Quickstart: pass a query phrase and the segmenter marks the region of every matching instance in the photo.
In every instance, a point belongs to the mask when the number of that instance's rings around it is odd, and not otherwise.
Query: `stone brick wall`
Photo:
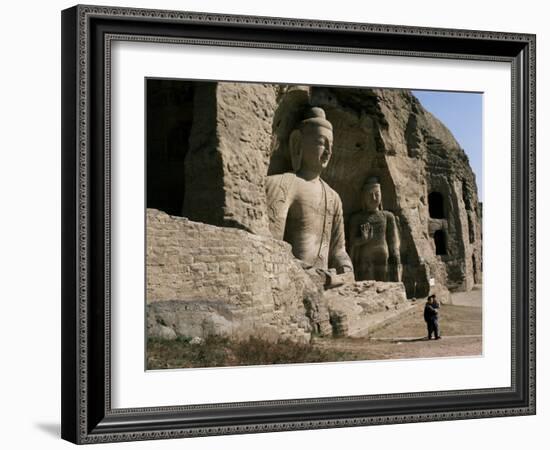
[[[270,341],[289,340],[297,342],[309,342],[312,334],[348,336],[366,335],[371,327],[402,310],[407,304],[403,283],[385,283],[369,281],[353,283],[325,291],[323,287],[324,280],[314,269],[304,269],[299,261],[293,257],[289,244],[272,238],[255,235],[239,229],[219,227],[190,221],[186,218],[172,216],[150,208],[147,212],[147,305],[148,335],[170,339],[180,336],[193,337],[197,336],[222,335],[239,340],[253,335]]]
[[[288,339],[308,342],[312,328],[308,311],[303,303],[314,303],[318,287],[306,274],[291,253],[289,244],[236,229],[218,227],[190,221],[185,218],[171,216],[156,210],[147,210],[147,303],[149,310],[149,330],[152,335],[171,334],[170,329],[177,335],[192,336],[202,336],[210,334],[220,334],[238,338],[255,335],[271,340]],[[328,312],[324,321],[328,322]]]

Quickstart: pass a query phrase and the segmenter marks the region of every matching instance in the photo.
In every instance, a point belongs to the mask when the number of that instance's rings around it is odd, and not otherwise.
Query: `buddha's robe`
[[[354,270],[351,261],[345,249],[344,225],[342,211],[342,204],[339,195],[322,180],[306,181],[292,173],[286,173],[267,177],[266,188],[270,227],[273,237],[283,240],[291,244],[294,256],[307,264],[320,269],[335,269],[339,273]]]

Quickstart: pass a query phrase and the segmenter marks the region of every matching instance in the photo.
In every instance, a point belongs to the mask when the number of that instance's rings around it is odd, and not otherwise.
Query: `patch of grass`
[[[301,344],[288,341],[270,342],[256,337],[252,337],[244,341],[235,341],[222,337],[212,336],[203,340],[201,344],[190,344],[190,339],[182,337],[172,341],[153,338],[148,339],[147,356],[147,368],[151,369],[212,367],[301,363],[328,362],[350,360],[356,359],[351,355],[340,351],[319,349],[310,344]]]

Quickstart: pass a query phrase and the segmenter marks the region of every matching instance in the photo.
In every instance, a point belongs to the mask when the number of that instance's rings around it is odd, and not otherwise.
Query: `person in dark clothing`
[[[428,330],[428,339],[432,339],[432,333],[436,339],[440,339],[439,320],[439,304],[436,299],[435,295],[430,295],[427,300],[424,310],[424,319],[426,322]]]

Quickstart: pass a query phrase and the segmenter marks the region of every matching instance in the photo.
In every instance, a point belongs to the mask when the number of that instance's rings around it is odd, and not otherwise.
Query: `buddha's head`
[[[305,113],[304,118],[292,132],[289,139],[289,144],[292,167],[294,172],[307,171],[319,175],[322,170],[326,168],[332,155],[333,135],[331,123],[327,120],[323,109],[316,107],[311,107]]]
[[[377,177],[369,177],[363,186],[362,191],[362,198],[363,208],[368,211],[373,211],[381,209],[381,205],[382,199],[381,189],[379,181]]]

